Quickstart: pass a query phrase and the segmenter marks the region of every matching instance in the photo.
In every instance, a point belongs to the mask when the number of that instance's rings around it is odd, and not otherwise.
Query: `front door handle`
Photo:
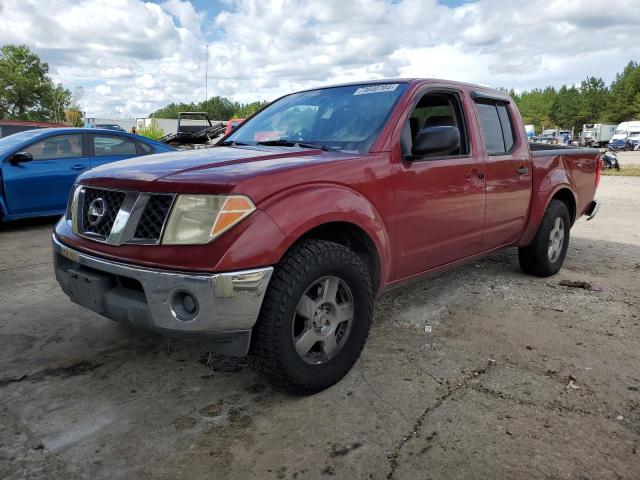
[[[70,169],[75,170],[85,170],[89,168],[86,165],[78,164],[77,164],[70,167],[72,168]]]
[[[529,173],[529,168],[527,167],[519,167],[518,169],[517,167],[516,173],[519,175],[524,175]]]
[[[471,172],[466,176],[467,180],[471,180],[472,178],[473,177],[477,177],[476,178],[481,180],[484,179],[484,173],[482,172],[480,172],[475,168],[471,170]]]

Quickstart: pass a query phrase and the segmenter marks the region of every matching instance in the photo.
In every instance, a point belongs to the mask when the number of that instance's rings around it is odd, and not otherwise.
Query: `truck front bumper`
[[[602,204],[600,201],[594,199],[588,206],[584,213],[587,217],[586,221],[593,219],[597,214]]]
[[[197,339],[212,351],[239,356],[246,355],[249,347],[251,330],[257,320],[265,293],[273,271],[273,266],[242,271],[205,274],[180,272],[142,267],[99,258],[73,249],[61,243],[54,235],[52,239],[53,244],[55,273],[59,284],[72,301],[117,322],[173,336]]]

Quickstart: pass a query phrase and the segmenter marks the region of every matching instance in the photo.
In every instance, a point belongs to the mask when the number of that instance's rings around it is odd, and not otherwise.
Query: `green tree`
[[[187,104],[188,103],[172,103],[150,114],[150,116],[157,118],[178,118],[179,113],[188,111],[195,112],[206,112],[212,120],[224,121],[234,117],[245,118],[254,113],[269,102],[259,101],[246,104],[239,102],[235,102],[224,97],[214,96],[203,102]]]
[[[246,118],[252,115],[270,103],[266,101],[259,101],[253,102],[248,104],[242,105],[233,113],[233,117],[240,118]]]
[[[640,92],[638,92],[635,96],[635,98],[632,107],[632,113],[634,118],[640,118]]]
[[[74,106],[64,112],[65,118],[65,123],[73,127],[84,127],[84,122],[82,116],[82,112]]]
[[[180,112],[193,111],[199,111],[197,104],[188,104],[182,103],[178,104],[174,103],[171,103],[166,106],[150,114],[150,117],[169,119],[177,119]]]
[[[576,120],[578,116],[580,96],[581,94],[579,90],[573,86],[569,87],[564,84],[558,91],[556,96],[551,106],[550,115],[554,125],[563,128],[570,129],[575,126]]]
[[[531,91],[525,91],[519,94],[514,95],[513,97],[521,113],[525,124],[534,124],[538,132],[544,128],[549,128],[553,126],[554,121],[551,117],[552,107],[558,94],[554,87],[547,87],[543,89],[535,89]]]
[[[576,126],[582,129],[582,125],[586,123],[603,123],[606,116],[606,111],[609,101],[609,91],[603,79],[601,78],[589,77],[581,82],[579,100],[579,107],[576,122]]]
[[[164,135],[164,131],[159,125],[155,117],[151,119],[150,125],[138,128],[137,133],[139,135],[144,136],[153,140],[160,140]]]
[[[80,102],[84,94],[84,90],[83,87],[76,87],[71,97],[69,105],[67,109],[64,113],[65,123],[68,125],[75,127],[83,127],[84,125],[83,114],[80,107]]]
[[[606,119],[614,123],[632,120],[639,115],[635,104],[638,93],[640,93],[640,66],[637,62],[630,61],[622,72],[616,75],[616,79],[612,83],[610,89],[610,101],[607,108]]]
[[[65,111],[70,102],[71,93],[61,85],[55,85],[47,75],[49,68],[47,63],[43,61],[25,45],[5,45],[0,48],[0,118],[13,119],[63,121]]]

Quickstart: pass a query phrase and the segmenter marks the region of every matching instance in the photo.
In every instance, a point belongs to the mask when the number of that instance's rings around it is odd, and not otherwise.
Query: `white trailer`
[[[583,129],[580,135],[580,145],[585,146],[591,146],[604,147],[612,138],[616,130],[616,125],[608,124],[584,124]]]
[[[615,130],[614,134],[611,139],[612,140],[622,139],[622,140],[626,139],[631,136],[638,135],[640,132],[640,121],[629,121],[620,123]]]

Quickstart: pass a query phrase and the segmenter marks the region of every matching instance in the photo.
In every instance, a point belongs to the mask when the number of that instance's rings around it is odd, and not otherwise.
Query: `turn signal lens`
[[[253,202],[247,197],[240,195],[179,195],[173,207],[163,235],[162,244],[185,245],[205,244],[211,241],[250,215],[255,209]]]
[[[235,196],[233,197],[228,197],[222,209],[219,214],[211,231],[212,238],[214,238],[222,233],[243,219],[255,210],[253,203],[248,198],[240,196]]]

